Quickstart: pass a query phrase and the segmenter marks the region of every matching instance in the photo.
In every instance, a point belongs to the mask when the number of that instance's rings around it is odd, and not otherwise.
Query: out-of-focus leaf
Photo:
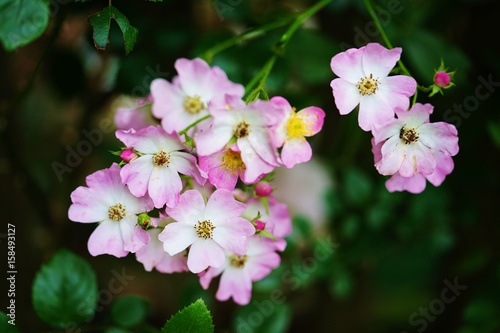
[[[413,74],[423,81],[423,85],[432,83],[434,70],[439,67],[442,58],[450,70],[457,70],[454,80],[458,85],[466,81],[467,73],[470,67],[470,62],[466,55],[459,49],[448,43],[439,36],[425,30],[419,29],[405,36],[402,42],[404,51],[403,56],[409,59],[409,65],[416,70]]]
[[[490,136],[497,148],[500,148],[500,123],[488,122],[487,127],[488,127],[488,131],[490,135]]]
[[[255,299],[248,305],[238,310],[233,321],[234,331],[238,332],[257,333],[279,333],[286,332],[290,324],[292,311],[288,305],[284,304],[278,304],[269,299]]]
[[[166,323],[162,329],[161,333],[214,333],[214,327],[210,313],[202,299],[198,299],[198,300],[171,317]]]
[[[70,322],[79,323],[84,322],[93,316],[97,302],[97,283],[95,273],[89,264],[81,258],[69,251],[65,250],[61,250],[46,264],[40,269],[35,278],[33,285],[33,303],[35,311],[42,320],[55,327],[63,327]]]
[[[129,328],[143,322],[148,312],[148,303],[143,298],[133,295],[128,295],[118,298],[113,304],[111,310],[111,314],[114,322],[119,325],[123,327]]]
[[[344,177],[345,191],[346,198],[349,203],[356,205],[360,205],[364,203],[370,196],[372,192],[373,188],[372,180],[362,171],[354,168],[350,168],[345,171]]]
[[[42,0],[32,0],[28,1],[18,0],[0,0],[0,40],[7,51],[12,51],[19,47],[26,45],[38,38],[44,32],[47,27],[49,19],[49,2]]]
[[[0,312],[0,331],[4,333],[19,333],[19,329],[17,327],[17,321],[13,320],[9,317],[8,317],[6,313],[2,312]],[[10,321],[16,324],[14,325],[8,322]]]
[[[89,22],[93,28],[93,35],[95,46],[98,49],[104,50],[109,42],[109,36],[111,19],[115,20],[122,31],[126,54],[128,54],[133,48],[137,39],[138,30],[134,27],[130,25],[129,21],[124,14],[122,14],[115,6],[108,6],[101,11],[89,17]]]

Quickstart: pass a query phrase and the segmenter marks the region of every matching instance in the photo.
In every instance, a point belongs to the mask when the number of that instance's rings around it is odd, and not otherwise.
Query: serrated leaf
[[[93,316],[97,303],[97,282],[95,273],[89,264],[78,256],[67,250],[61,250],[47,263],[40,269],[35,278],[33,285],[33,303],[35,311],[40,318],[47,323],[55,327],[63,327],[69,323],[81,323],[86,321]]]
[[[2,312],[0,312],[0,332],[7,333],[19,333],[19,330],[16,325],[10,324],[9,321],[13,320],[9,317],[8,317],[6,313]],[[13,321],[14,323],[16,322],[14,321]]]
[[[215,331],[210,313],[202,299],[199,299],[171,317],[162,328],[161,333],[212,333]]]
[[[133,295],[128,295],[118,298],[113,304],[111,310],[111,314],[113,322],[124,328],[129,328],[139,324],[143,322],[148,312],[148,303],[143,298]]]
[[[114,19],[117,23],[121,31],[122,31],[126,54],[128,54],[133,48],[137,39],[138,30],[132,26],[126,16],[113,6],[108,6],[101,11],[89,17],[89,22],[93,28],[93,35],[95,47],[98,49],[104,50],[109,42],[109,36],[111,19]]]
[[[41,36],[47,27],[49,19],[49,10],[48,1],[40,0],[32,0],[28,1],[18,0],[0,0],[0,40],[7,51],[12,51],[21,46],[28,44]]]

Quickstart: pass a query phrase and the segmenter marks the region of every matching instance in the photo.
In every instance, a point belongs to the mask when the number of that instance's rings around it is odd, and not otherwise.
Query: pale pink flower
[[[150,198],[146,196],[139,198],[131,194],[126,186],[122,184],[120,176],[120,167],[114,163],[110,168],[97,171],[86,178],[87,187],[81,186],[72,192],[71,196],[72,204],[69,208],[68,215],[69,219],[75,222],[90,223],[100,222],[88,240],[88,249],[91,255],[109,254],[118,257],[124,257],[130,252],[134,252],[140,248],[149,241],[147,235],[141,228],[137,229],[137,215],[153,209],[153,204]]]
[[[224,71],[217,67],[211,67],[202,59],[197,58],[192,60],[186,59],[178,59],[174,65],[179,75],[173,79],[173,84],[163,79],[155,79],[151,85],[151,94],[154,100],[152,110],[154,116],[161,119],[162,126],[168,133],[179,132],[196,121],[208,115],[208,107],[209,103],[216,104],[223,103],[225,94],[237,96],[239,98],[243,97],[244,89],[242,85],[231,82],[227,77]]]
[[[313,106],[305,108],[297,112],[291,106],[285,98],[277,96],[272,98],[271,102],[284,111],[284,116],[280,122],[274,134],[274,144],[278,147],[283,147],[281,153],[281,159],[283,163],[287,168],[291,168],[297,164],[306,162],[310,160],[312,156],[312,150],[310,145],[307,141],[305,137],[309,137],[315,135],[322,129],[325,113],[321,108]]]
[[[395,174],[389,179],[386,181],[385,185],[389,192],[402,191],[407,191],[414,194],[422,193],[426,186],[426,180],[427,180],[436,187],[441,185],[444,180],[452,171],[454,167],[454,163],[452,157],[440,152],[433,151],[433,155],[436,161],[436,166],[433,173],[428,175],[418,174],[408,177],[403,177],[399,172]],[[381,147],[385,141],[375,145],[372,138],[372,150],[374,154],[375,163],[379,162],[382,157],[381,152]]]
[[[399,108],[405,110],[409,107],[409,97],[416,92],[416,81],[411,77],[402,75],[388,76],[390,72],[400,58],[402,48],[395,48],[390,50],[377,43],[370,43],[358,49],[353,48],[334,56],[331,61],[331,69],[339,77],[331,82],[335,103],[341,115],[349,114],[359,103],[359,113],[358,117],[359,125],[364,131],[371,131],[376,125],[394,118],[394,109]]]
[[[252,282],[260,280],[267,276],[271,271],[279,266],[280,262],[280,257],[276,252],[276,247],[271,239],[253,235],[248,242],[248,251],[243,255],[238,255],[234,254],[229,251],[225,251],[226,259],[223,265],[217,268],[211,267],[205,272],[200,274],[200,283],[204,289],[208,289],[213,278],[221,274],[219,285],[216,295],[216,299],[220,301],[225,301],[232,297],[235,302],[240,305],[244,305],[248,304],[251,298]]]
[[[429,123],[429,116],[433,111],[432,105],[416,103],[408,112],[396,108],[396,114],[398,118],[394,118],[376,128],[373,132],[375,145],[383,142],[381,149],[381,159],[374,165],[381,175],[394,175],[398,173],[403,177],[410,177],[416,174],[429,175],[433,174],[437,166],[436,157],[442,154],[449,156],[457,155],[459,149],[457,131],[453,125],[443,122]],[[451,159],[441,158],[442,163],[449,164]],[[445,169],[449,169],[450,165],[440,166]]]
[[[189,247],[187,263],[189,270],[194,273],[198,273],[209,267],[220,267],[225,261],[224,248],[238,255],[244,255],[248,247],[248,238],[255,233],[255,229],[251,223],[240,216],[246,208],[245,204],[235,200],[230,190],[219,189],[212,194],[206,204],[202,195],[196,190],[188,190],[181,195],[179,202],[175,207],[166,209],[166,213],[176,221],[165,226],[164,231],[159,235],[159,239],[164,243],[164,249],[171,255],[175,255]]]
[[[134,148],[141,156],[133,160],[122,168],[121,175],[123,183],[128,185],[132,194],[139,197],[144,196],[147,192],[152,199],[156,208],[161,208],[166,204],[171,207],[176,204],[183,186],[179,173],[193,177],[198,184],[203,185],[206,179],[201,175],[196,163],[196,158],[192,155],[181,150],[187,149],[175,134],[168,134],[159,126],[152,126],[139,130],[117,131],[115,136],[130,148]]]
[[[278,153],[271,140],[271,133],[283,116],[283,112],[268,101],[256,101],[247,105],[240,99],[230,96],[226,96],[226,108],[211,108],[210,112],[213,117],[211,125],[198,130],[194,135],[197,151],[200,156],[208,156],[221,151],[234,138],[242,160],[246,167],[242,179],[246,183],[255,183],[264,175],[272,171],[278,164]]]
[[[209,182],[214,185],[217,189],[222,188],[230,190],[234,190],[239,177],[243,177],[246,167],[242,160],[241,155],[236,145],[233,146],[211,155],[198,157],[200,169],[208,175]]]

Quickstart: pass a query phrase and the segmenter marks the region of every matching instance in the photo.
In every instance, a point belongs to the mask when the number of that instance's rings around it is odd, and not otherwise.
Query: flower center
[[[235,175],[246,169],[246,167],[244,163],[241,158],[241,153],[239,152],[233,151],[229,148],[225,153],[222,158],[222,165],[221,165],[223,169],[230,172]]]
[[[230,258],[230,260],[229,261],[231,266],[237,268],[243,268],[247,260],[247,255],[240,256],[236,255],[233,254]]]
[[[404,126],[400,131],[399,138],[406,144],[410,144],[415,142],[418,141],[419,137],[419,136],[415,129],[414,128],[406,129]]]
[[[108,215],[109,219],[113,220],[118,222],[124,218],[126,214],[126,211],[125,206],[120,203],[119,203],[112,206],[108,209]]]
[[[249,135],[250,132],[249,127],[249,126],[244,120],[237,125],[235,129],[234,134],[237,138],[243,138]]]
[[[216,228],[212,223],[210,220],[202,220],[204,221],[199,221],[195,224],[194,228],[196,232],[198,237],[206,239],[212,239],[213,230]]]
[[[302,138],[306,135],[307,135],[309,131],[308,130],[305,122],[294,113],[295,114],[292,114],[287,123],[286,128],[288,138]]]
[[[206,108],[204,104],[201,100],[199,96],[196,95],[192,97],[187,95],[184,99],[183,104],[185,111],[192,115],[197,114],[203,109]]]
[[[164,165],[168,166],[170,162],[170,154],[166,153],[168,152],[161,151],[160,152],[153,155],[153,162],[155,166],[164,166]]]
[[[356,87],[357,87],[359,92],[362,96],[375,94],[378,89],[379,83],[378,79],[374,79],[372,73],[368,76],[363,78],[357,83]]]

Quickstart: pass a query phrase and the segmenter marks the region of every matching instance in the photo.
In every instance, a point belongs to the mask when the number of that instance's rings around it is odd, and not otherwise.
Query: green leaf
[[[129,328],[139,324],[143,322],[148,312],[148,305],[147,301],[140,297],[133,295],[129,295],[118,298],[113,304],[111,310],[111,315],[114,322],[122,327]]]
[[[129,21],[124,14],[119,11],[115,6],[108,6],[101,11],[89,17],[89,22],[92,26],[94,31],[93,35],[95,47],[98,49],[104,50],[109,42],[109,36],[111,19],[114,19],[117,23],[123,35],[126,54],[128,54],[133,48],[137,39],[138,30],[134,27],[130,25]]]
[[[211,333],[215,331],[210,313],[202,299],[198,299],[198,300],[177,313],[170,318],[162,329],[161,333]]]
[[[0,39],[2,43],[7,51],[12,51],[21,46],[28,44],[41,36],[47,27],[49,19],[49,10],[48,1],[42,0],[32,0],[28,1],[18,0],[0,0]]]
[[[0,332],[7,333],[19,333],[19,330],[15,324],[14,325],[9,323],[12,319],[9,317],[8,317],[6,313],[2,312],[0,312]]]
[[[33,285],[33,302],[34,308],[37,314],[42,320],[51,325],[57,327],[63,327],[69,323],[81,323],[86,321],[93,316],[97,302],[97,285],[95,273],[89,264],[79,257],[67,250],[61,250],[47,263],[40,269],[35,278]]]

